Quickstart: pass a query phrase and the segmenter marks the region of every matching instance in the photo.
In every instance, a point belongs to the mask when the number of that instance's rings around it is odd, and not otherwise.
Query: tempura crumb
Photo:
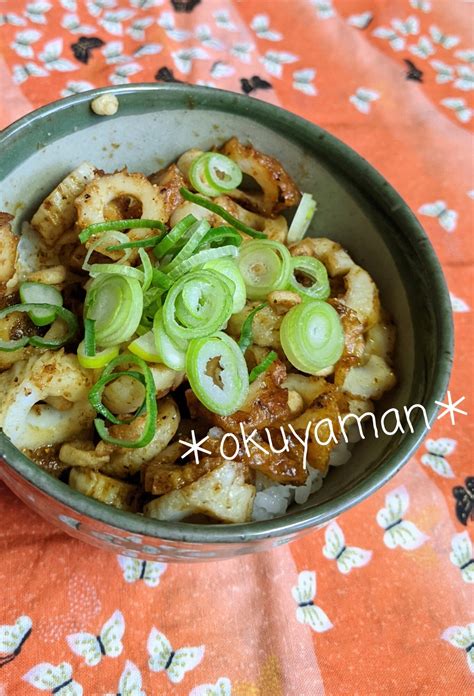
[[[101,116],[110,116],[116,114],[118,110],[119,104],[117,97],[113,94],[106,93],[99,96],[94,99],[91,104],[91,108],[94,113]]]

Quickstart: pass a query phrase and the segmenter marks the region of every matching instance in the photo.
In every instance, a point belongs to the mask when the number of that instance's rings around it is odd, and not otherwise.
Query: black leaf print
[[[200,5],[201,0],[171,0],[171,5],[172,3],[173,9],[177,12],[183,12],[190,13],[199,3]]]
[[[469,519],[474,520],[474,477],[467,477],[465,480],[465,487],[459,486],[454,487],[452,491],[456,501],[455,508],[456,515],[459,521],[466,527]]]
[[[97,37],[89,37],[81,36],[77,42],[71,45],[72,51],[76,59],[82,63],[87,64],[92,54],[92,49],[98,48],[104,46],[105,42],[101,39]]]
[[[163,66],[156,72],[155,76],[155,80],[168,83],[182,83],[184,82],[174,77],[173,71],[167,67]]]
[[[272,84],[256,75],[249,78],[242,78],[240,79],[242,91],[246,94],[249,94],[254,91],[258,89],[272,89]]]
[[[404,79],[417,81],[419,82],[423,82],[423,71],[416,67],[412,61],[408,59],[404,59],[404,63],[405,63],[407,67],[406,78]]]

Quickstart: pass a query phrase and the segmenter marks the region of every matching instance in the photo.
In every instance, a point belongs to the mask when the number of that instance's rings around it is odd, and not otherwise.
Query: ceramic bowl
[[[281,160],[303,191],[311,192],[319,202],[312,233],[338,240],[375,279],[385,306],[391,312],[398,329],[396,368],[399,384],[378,407],[383,410],[419,404],[424,406],[430,423],[436,415],[435,401],[444,397],[452,361],[452,331],[451,308],[443,275],[433,249],[412,212],[387,181],[358,154],[324,130],[284,110],[248,97],[213,89],[180,85],[139,84],[104,89],[81,94],[50,104],[22,118],[0,134],[0,209],[17,214],[16,223],[29,219],[39,203],[66,174],[86,159],[109,172],[122,167],[152,173],[190,147],[208,148],[235,135]],[[370,495],[392,477],[413,453],[428,429],[419,408],[412,414],[412,428],[391,436],[369,437],[356,445],[349,465],[331,469],[322,488],[304,506],[295,506],[284,516],[264,522],[233,525],[203,525],[161,522],[120,511],[86,497],[44,472],[0,434],[0,477],[28,506],[55,525],[86,542],[142,559],[194,561],[225,558],[282,545],[325,523]],[[120,100],[119,112],[113,117],[97,117],[89,107],[97,93],[114,92]]]

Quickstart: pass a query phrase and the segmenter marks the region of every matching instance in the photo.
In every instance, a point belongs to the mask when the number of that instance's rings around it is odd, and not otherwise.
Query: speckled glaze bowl
[[[435,402],[444,396],[452,362],[452,330],[451,309],[443,275],[432,247],[412,212],[388,183],[358,154],[322,129],[286,111],[251,98],[214,89],[176,85],[141,84],[92,91],[55,102],[22,118],[0,134],[0,209],[17,214],[16,224],[29,219],[40,201],[70,171],[86,159],[109,172],[126,165],[131,170],[153,172],[192,146],[205,149],[234,135],[281,160],[302,190],[311,192],[319,203],[312,234],[327,236],[343,244],[359,264],[368,270],[378,285],[384,303],[398,326],[397,388],[387,396],[380,409],[423,404],[431,422],[436,414]],[[88,543],[142,559],[173,561],[197,561],[222,558],[273,548],[322,525],[371,494],[392,477],[408,459],[428,430],[419,411],[412,419],[413,429],[392,436],[370,437],[356,445],[349,465],[330,470],[323,487],[303,506],[295,506],[283,517],[263,522],[233,525],[203,525],[162,522],[123,512],[83,496],[41,470],[0,434],[0,478],[30,507],[53,524]],[[98,117],[89,109],[92,98],[110,90],[121,100],[118,113],[112,117]]]

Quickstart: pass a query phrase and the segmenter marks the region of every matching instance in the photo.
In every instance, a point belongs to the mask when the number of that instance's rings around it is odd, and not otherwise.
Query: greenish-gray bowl
[[[389,183],[360,155],[321,128],[275,106],[244,96],[219,90],[183,85],[135,84],[89,91],[48,105],[20,119],[0,133],[0,209],[17,214],[17,223],[28,219],[41,199],[73,168],[86,158],[108,171],[127,165],[131,170],[152,172],[178,156],[184,150],[195,145],[204,149],[233,135],[250,140],[255,146],[279,158],[303,190],[313,193],[319,203],[313,234],[327,236],[341,242],[361,265],[371,273],[380,288],[382,302],[394,317],[398,332],[396,368],[399,381],[396,389],[385,397],[380,409],[423,404],[430,424],[438,411],[435,402],[445,395],[452,363],[453,341],[451,306],[441,268],[432,247],[413,213]],[[234,525],[204,525],[160,522],[115,509],[81,495],[41,470],[0,434],[0,477],[26,504],[53,523],[89,543],[143,559],[187,561],[224,558],[269,548],[285,543],[325,523],[360,502],[389,480],[411,456],[428,430],[419,410],[411,431],[366,440],[356,445],[350,464],[330,471],[324,485],[304,506],[294,506],[286,515],[268,521]],[[119,112],[113,117],[98,117],[89,109],[92,98],[105,92],[114,92],[120,100]]]

